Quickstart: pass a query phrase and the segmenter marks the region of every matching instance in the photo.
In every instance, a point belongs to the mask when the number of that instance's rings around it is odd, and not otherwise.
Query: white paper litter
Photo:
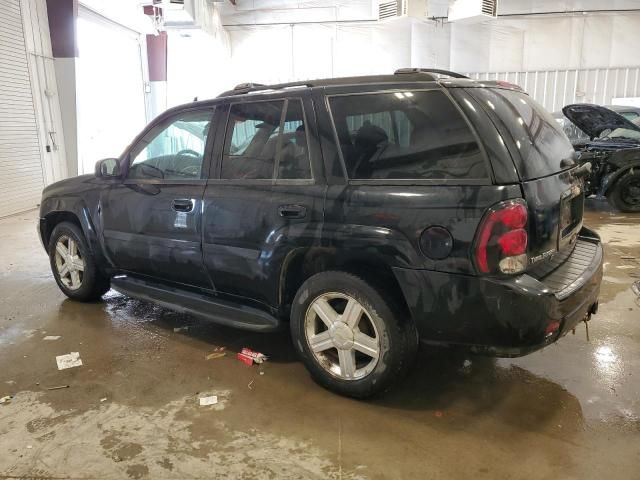
[[[61,338],[61,336],[45,336],[43,339],[43,340],[48,341],[52,341],[57,340]]]
[[[79,352],[71,352],[71,353],[55,357],[57,364],[59,370],[66,369],[74,367],[82,366],[83,365],[82,361],[79,356]]]
[[[199,398],[200,406],[204,406],[213,405],[217,404],[218,400],[217,395],[212,395],[214,396],[203,397]]]

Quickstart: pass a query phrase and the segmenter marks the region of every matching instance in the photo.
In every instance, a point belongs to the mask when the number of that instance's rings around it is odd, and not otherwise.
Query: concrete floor
[[[640,216],[611,213],[602,203],[590,202],[585,222],[598,230],[606,243],[605,275],[600,302],[600,312],[590,324],[591,342],[586,341],[584,328],[542,351],[517,360],[498,360],[443,351],[422,351],[410,376],[389,393],[368,403],[339,397],[315,385],[295,357],[287,335],[249,334],[209,324],[110,292],[102,303],[82,304],[67,300],[56,286],[35,233],[36,211],[0,221],[0,395],[15,395],[11,403],[0,405],[0,478],[84,479],[147,478],[342,478],[633,479],[640,478],[640,306],[629,286],[640,276]],[[248,345],[270,356],[263,368],[247,366],[230,357],[212,360],[204,359],[218,345],[234,351]],[[58,371],[55,356],[78,350],[84,366]],[[216,406],[199,407],[198,396],[217,393],[220,402]],[[44,335],[61,335],[60,340],[44,341]],[[187,325],[189,329],[175,334],[174,328]],[[46,389],[69,384],[64,390]]]

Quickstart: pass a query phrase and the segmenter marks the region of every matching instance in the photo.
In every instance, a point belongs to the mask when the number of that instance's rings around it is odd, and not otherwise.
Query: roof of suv
[[[404,82],[424,82],[446,80],[449,84],[452,80],[464,80],[467,85],[471,82],[476,82],[461,74],[445,70],[435,69],[414,68],[398,69],[392,75],[376,75],[330,78],[314,80],[309,80],[269,85],[250,83],[239,84],[233,89],[220,94],[218,98],[258,92],[265,92],[297,88],[328,86],[393,83]]]
[[[216,104],[226,98],[253,93],[260,94],[276,93],[292,89],[300,89],[317,87],[332,86],[370,85],[410,83],[419,82],[437,82],[449,87],[488,87],[522,91],[521,87],[504,81],[492,80],[475,80],[455,72],[438,69],[414,68],[397,69],[393,74],[344,77],[299,81],[267,85],[255,83],[242,83],[212,99],[194,100],[193,102],[171,108],[164,113],[168,114],[182,108]]]

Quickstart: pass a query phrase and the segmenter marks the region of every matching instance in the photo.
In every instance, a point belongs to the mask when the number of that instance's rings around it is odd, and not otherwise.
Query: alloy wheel
[[[374,323],[364,306],[351,296],[335,292],[322,294],[312,301],[307,310],[305,317],[305,334],[308,345],[314,356],[323,369],[335,377],[346,380],[357,380],[365,377],[372,372],[378,362],[380,354],[380,338]]]
[[[54,257],[56,269],[61,282],[71,290],[76,290],[81,287],[84,273],[85,264],[78,248],[77,242],[69,236],[63,235],[57,240],[55,248],[55,257]]]

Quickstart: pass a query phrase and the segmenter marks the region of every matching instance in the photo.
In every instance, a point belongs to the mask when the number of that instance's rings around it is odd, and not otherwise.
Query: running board
[[[250,331],[265,332],[279,330],[282,322],[270,314],[255,308],[239,305],[210,296],[163,285],[127,276],[119,276],[111,279],[111,288],[127,296],[149,301],[178,312],[192,314],[218,324]]]

